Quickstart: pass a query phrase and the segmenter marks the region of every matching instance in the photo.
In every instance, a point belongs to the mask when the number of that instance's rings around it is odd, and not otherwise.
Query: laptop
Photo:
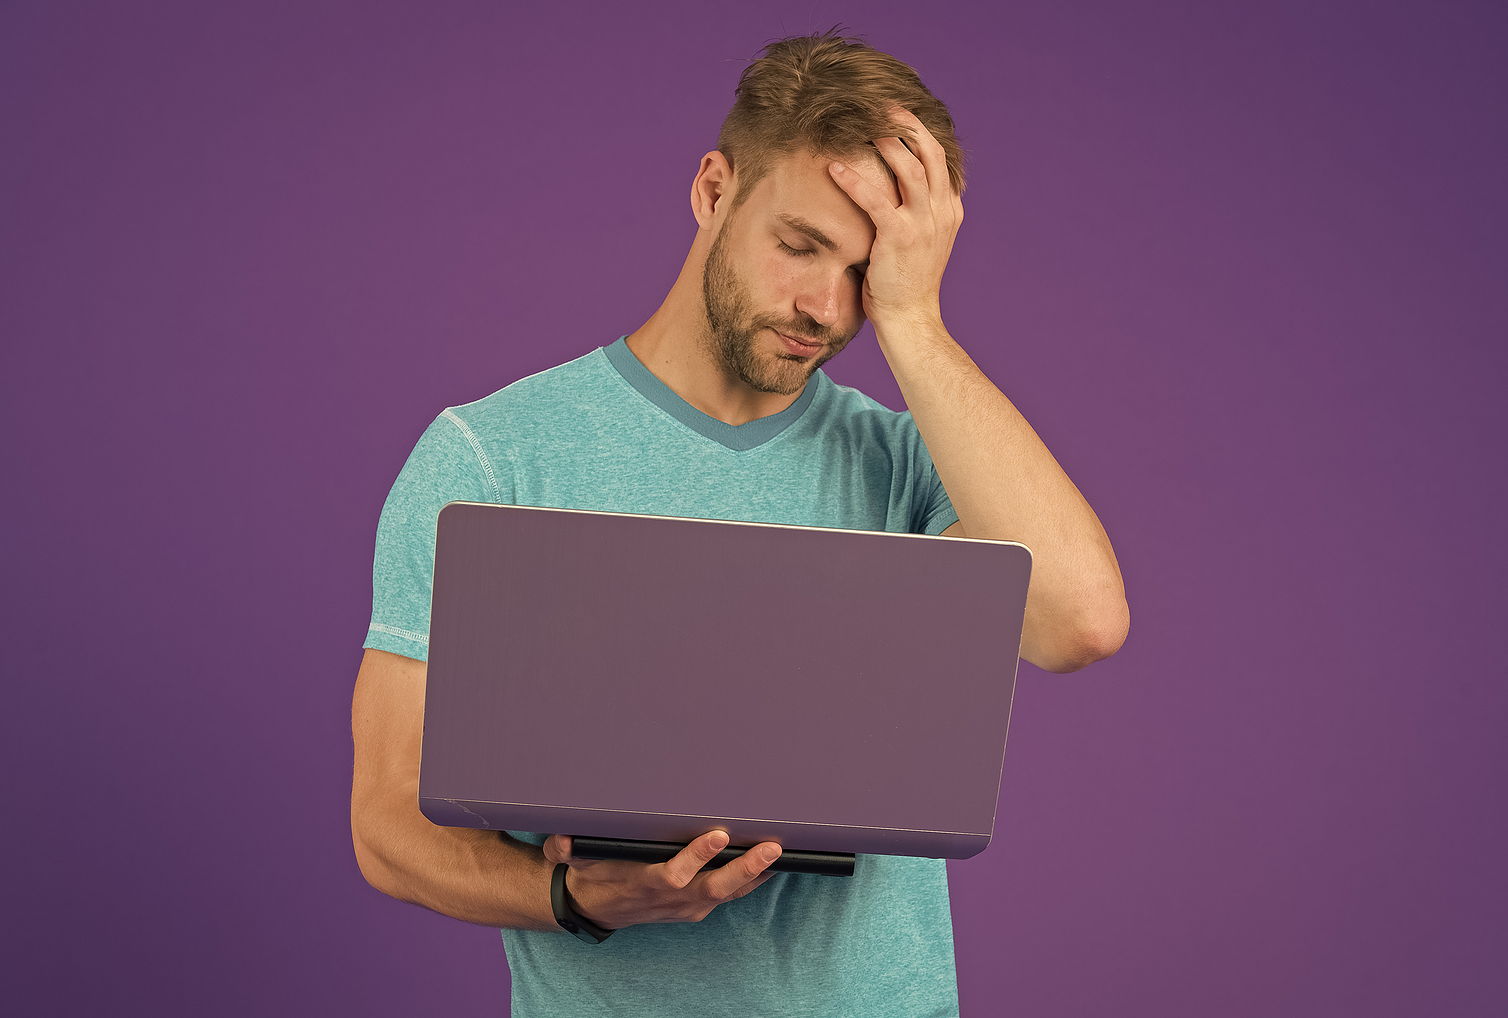
[[[456,501],[438,515],[420,783],[420,810],[436,825],[571,834],[576,855],[664,860],[715,826],[730,833],[727,859],[766,839],[786,849],[773,869],[850,874],[855,853],[963,859],[981,853],[993,837],[1031,566],[1030,549],[1016,542]]]

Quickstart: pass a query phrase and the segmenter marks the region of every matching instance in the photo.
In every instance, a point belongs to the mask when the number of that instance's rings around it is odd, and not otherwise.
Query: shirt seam
[[[411,641],[427,647],[429,643],[429,639],[427,635],[379,623],[373,623],[368,627],[373,631]]]
[[[470,446],[486,479],[492,490],[495,501],[501,501],[500,488],[491,464],[478,438],[469,426],[453,412],[451,408],[445,408],[440,415],[450,421],[461,433]]]

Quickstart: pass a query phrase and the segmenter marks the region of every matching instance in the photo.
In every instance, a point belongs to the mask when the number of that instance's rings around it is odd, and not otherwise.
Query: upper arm
[[[413,800],[416,810],[427,666],[427,662],[372,648],[366,648],[357,674],[352,703],[352,732],[354,755],[351,809],[351,824],[359,862],[364,863],[362,837],[364,823],[400,795]]]
[[[938,536],[952,537],[961,538],[966,536],[963,532],[960,522],[955,522],[940,533]]]

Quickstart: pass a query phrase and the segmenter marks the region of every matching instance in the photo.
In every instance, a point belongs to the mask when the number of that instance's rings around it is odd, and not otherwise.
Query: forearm
[[[1022,542],[1034,551],[1025,638],[1055,657],[1073,658],[1085,644],[1107,651],[1119,645],[1126,627],[1124,586],[1110,541],[1096,514],[1022,415],[1000,389],[991,382],[938,321],[876,324],[877,337],[967,536]]]
[[[418,810],[416,793],[367,811],[361,824],[353,820],[353,834],[359,865],[368,882],[386,894],[460,920],[490,927],[563,932],[555,921],[550,902],[550,881],[553,867],[538,847],[489,831],[435,826]]]

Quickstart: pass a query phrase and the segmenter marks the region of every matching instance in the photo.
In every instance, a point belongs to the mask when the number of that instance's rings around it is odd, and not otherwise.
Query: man
[[[382,508],[374,567],[374,608],[353,703],[353,840],[363,875],[383,892],[469,922],[500,927],[513,975],[514,1015],[957,1015],[958,1007],[945,862],[935,859],[860,855],[851,878],[768,872],[779,845],[756,844],[728,864],[702,870],[726,840],[711,830],[664,864],[574,859],[568,835],[438,828],[418,812],[417,795],[435,515],[451,499],[1016,540],[1035,552],[1021,656],[1048,671],[1071,671],[1115,652],[1127,634],[1128,616],[1115,555],[1094,513],[1008,399],[977,368],[943,326],[938,287],[962,217],[960,153],[946,111],[899,60],[837,37],[813,36],[776,42],[745,73],[717,149],[704,155],[690,193],[698,230],[678,279],[653,317],[619,341],[440,414],[422,435]],[[820,372],[868,319],[910,409],[895,413]],[[589,944],[563,931],[551,903],[551,876],[563,865],[565,901],[609,938]],[[732,781],[759,781],[759,761],[687,761],[687,766],[725,766]],[[758,563],[729,563],[729,584]],[[776,634],[749,633],[750,646],[769,646]]]

